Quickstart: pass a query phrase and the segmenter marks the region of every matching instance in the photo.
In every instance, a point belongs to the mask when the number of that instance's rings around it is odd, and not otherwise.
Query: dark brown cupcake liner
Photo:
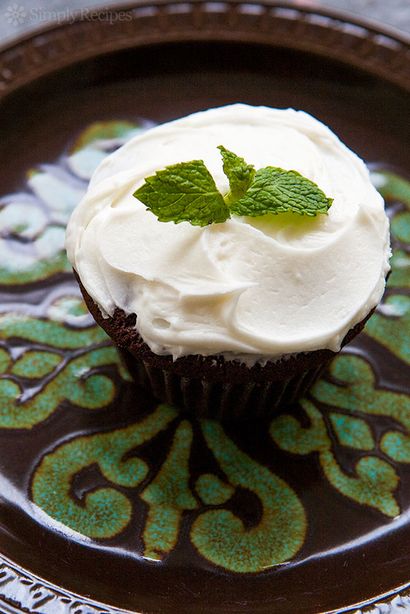
[[[230,420],[244,420],[261,419],[279,411],[282,407],[291,405],[304,395],[318,378],[326,367],[328,361],[314,368],[280,381],[260,383],[255,382],[233,383],[218,381],[209,381],[205,378],[193,377],[185,377],[159,367],[152,366],[149,362],[137,358],[126,350],[121,350],[121,354],[128,370],[137,383],[151,390],[154,396],[161,401],[175,405],[199,417],[216,419],[225,421]]]
[[[155,397],[160,401],[172,404],[200,417],[214,418],[222,420],[253,420],[267,417],[296,402],[307,392],[336,354],[329,350],[319,350],[294,354],[276,362],[267,362],[263,367],[259,364],[249,367],[235,360],[228,360],[220,356],[189,355],[173,360],[171,356],[154,354],[140,336],[136,327],[137,319],[135,314],[128,315],[118,308],[111,317],[103,317],[98,306],[88,294],[77,277],[86,303],[95,320],[115,342],[131,375],[137,383],[150,389]],[[370,315],[350,330],[343,341],[342,346],[349,342],[361,331]]]

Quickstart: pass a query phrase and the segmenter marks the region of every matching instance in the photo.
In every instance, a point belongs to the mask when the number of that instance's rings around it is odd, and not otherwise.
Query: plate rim
[[[13,576],[11,581],[17,584],[17,590],[15,594],[20,597],[25,594],[25,603],[30,604],[34,607],[38,607],[37,602],[48,603],[52,601],[59,601],[59,614],[71,614],[73,606],[77,609],[84,606],[88,608],[84,614],[145,614],[134,610],[117,608],[109,604],[86,597],[58,586],[22,567],[17,563],[6,557],[0,551],[0,606],[15,608],[9,610],[11,614],[27,612],[31,614],[32,610],[28,610],[26,605],[20,604],[25,609],[16,609],[16,602],[14,598],[5,594],[3,589],[4,575],[7,579],[7,573]],[[410,608],[410,582],[378,596],[340,609],[321,612],[317,614],[379,614],[378,608],[387,605],[392,606],[394,601],[398,598],[406,600],[399,605]]]
[[[41,77],[81,61],[123,49],[172,42],[206,41],[243,42],[244,31],[237,27],[240,18],[242,27],[246,22],[247,43],[266,44],[330,57],[346,64],[370,72],[410,92],[410,36],[391,26],[380,25],[372,20],[351,15],[344,11],[301,4],[296,5],[290,0],[226,0],[218,1],[190,0],[181,4],[188,9],[183,12],[174,8],[180,4],[174,0],[135,0],[116,5],[110,4],[95,12],[102,15],[125,13],[130,13],[133,19],[117,21],[109,25],[111,32],[120,24],[133,24],[145,18],[146,24],[155,27],[144,31],[123,27],[120,38],[112,39],[98,35],[98,30],[103,31],[103,20],[84,20],[78,12],[68,19],[64,19],[19,36],[0,47],[0,100],[17,89]],[[318,24],[314,19],[325,20],[321,25],[323,31],[333,34],[332,44],[308,36]],[[212,22],[212,27],[208,29],[206,21],[211,13],[218,16],[219,23]],[[292,36],[289,30],[296,24],[303,24],[303,32],[298,28],[297,36]],[[267,18],[277,29],[273,32],[261,18]],[[81,38],[66,35],[68,28],[72,34],[74,27],[79,33]],[[172,22],[172,15],[178,15],[179,23],[177,28]],[[377,49],[383,49],[384,56],[372,54]],[[219,7],[217,12],[209,10],[212,5]],[[340,58],[344,50],[346,59]],[[252,16],[255,26],[251,27]],[[289,13],[286,19],[283,11]]]
[[[393,25],[381,23],[375,19],[355,13],[351,13],[347,10],[319,5],[310,4],[309,0],[301,0],[307,3],[294,5],[295,0],[246,0],[224,0],[217,4],[244,5],[256,5],[289,9],[308,14],[316,14],[350,24],[359,26],[377,34],[381,34],[393,39],[405,45],[410,45],[410,34]],[[81,9],[73,9],[69,19],[61,19],[57,22],[52,21],[39,26],[31,28],[26,33],[22,32],[14,37],[9,37],[4,44],[0,44],[0,54],[13,47],[34,37],[76,22],[84,21],[81,17]],[[116,2],[106,3],[101,7],[97,6],[88,10],[92,13],[102,14],[111,12],[113,13],[131,10],[137,7],[142,7],[176,5],[175,1],[167,0],[134,0],[120,4]],[[202,0],[190,0],[185,4],[200,5],[216,3],[216,0],[209,2]]]

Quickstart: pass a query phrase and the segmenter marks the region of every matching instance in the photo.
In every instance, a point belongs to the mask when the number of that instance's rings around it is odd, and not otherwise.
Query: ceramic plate
[[[408,44],[396,36],[333,14],[290,8],[283,4],[248,2],[158,2],[103,12],[99,19],[64,24],[20,41],[0,53],[1,130],[0,269],[0,611],[87,614],[127,611],[142,613],[305,614],[354,608],[355,604],[384,600],[403,605],[410,576],[410,229],[409,140],[410,66]],[[242,426],[192,420],[173,407],[161,405],[131,382],[107,336],[93,322],[82,302],[63,249],[65,224],[97,163],[134,134],[154,124],[204,108],[236,101],[304,109],[325,122],[371,165],[374,182],[385,197],[391,221],[393,245],[392,270],[384,300],[358,339],[337,357],[306,399],[267,422]]]

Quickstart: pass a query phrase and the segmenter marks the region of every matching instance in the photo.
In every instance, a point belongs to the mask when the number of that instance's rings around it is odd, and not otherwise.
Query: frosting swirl
[[[328,348],[337,352],[346,333],[375,307],[383,294],[390,253],[389,228],[383,200],[371,183],[366,165],[324,125],[304,112],[238,104],[202,112],[156,127],[134,138],[102,162],[92,177],[87,194],[72,215],[67,229],[66,244],[69,259],[87,291],[106,316],[112,315],[116,307],[137,315],[138,332],[154,353],[178,356],[193,354],[209,355],[220,354],[251,364],[297,352]],[[226,194],[229,188],[218,149],[220,143],[258,168],[270,165],[295,170],[316,183],[334,201],[327,215],[307,218],[291,214],[253,218],[234,217],[221,224],[199,227],[186,223],[162,223],[132,195],[146,177],[170,164],[203,158],[221,192]]]

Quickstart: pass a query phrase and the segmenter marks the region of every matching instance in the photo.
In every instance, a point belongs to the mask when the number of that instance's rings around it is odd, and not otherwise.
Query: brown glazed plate
[[[0,601],[0,613],[89,614],[131,611],[146,614],[236,613],[307,614],[336,611],[398,612],[410,604],[410,224],[409,148],[410,44],[397,35],[332,13],[271,2],[157,2],[106,10],[97,17],[54,26],[0,51]],[[304,109],[325,122],[371,165],[375,184],[384,195],[391,220],[393,248],[392,270],[384,299],[360,336],[340,354],[304,400],[268,421],[240,426],[193,419],[172,407],[158,404],[146,390],[135,387],[119,360],[117,351],[87,313],[63,251],[64,227],[97,162],[140,129],[201,109],[236,101]]]

